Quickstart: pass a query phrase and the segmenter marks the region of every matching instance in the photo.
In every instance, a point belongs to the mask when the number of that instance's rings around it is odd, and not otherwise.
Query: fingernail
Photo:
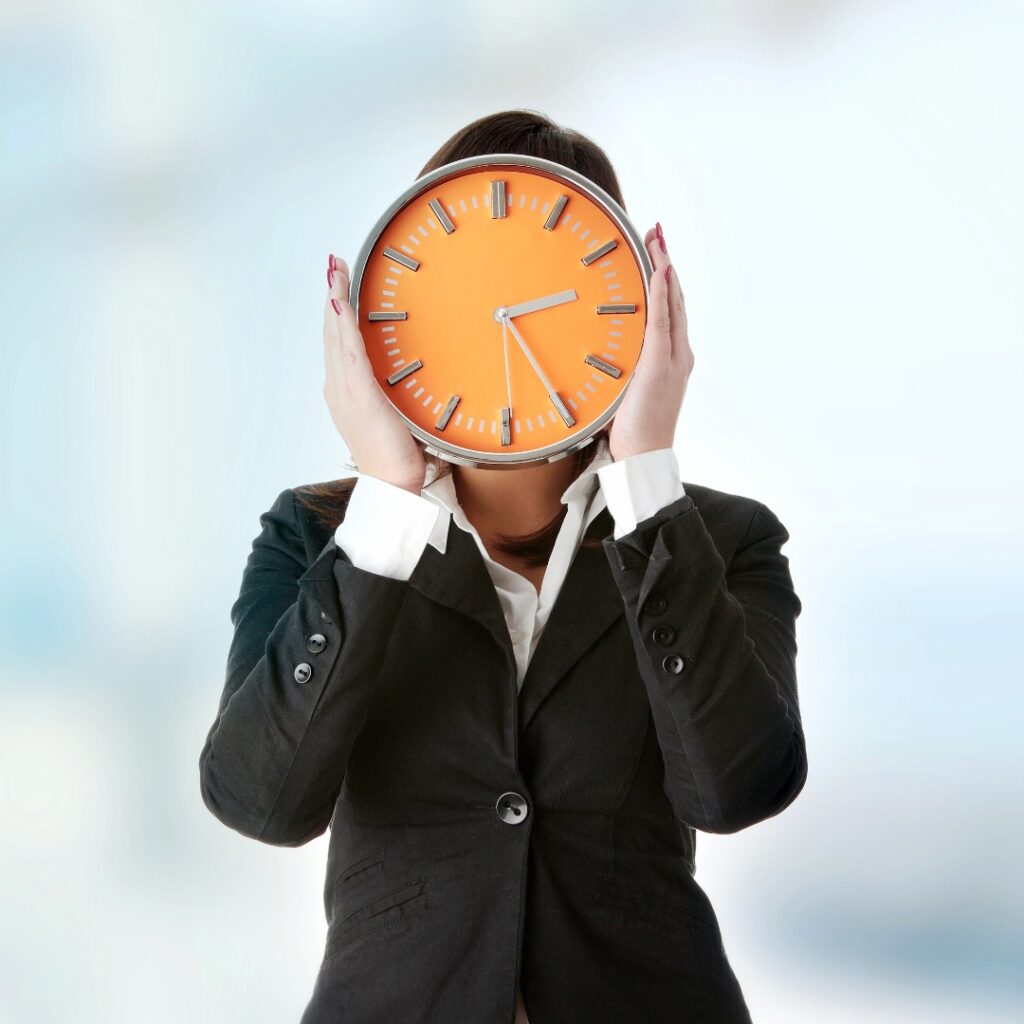
[[[333,270],[329,265],[327,272],[327,280],[329,288],[333,286]]]
[[[660,222],[656,222],[656,234],[661,246],[662,252],[666,254],[667,250],[662,228]]]
[[[340,316],[342,311],[340,304],[337,299],[331,298],[331,304],[336,314]]]
[[[668,264],[665,269],[664,277],[666,282],[670,282],[671,279],[672,265]]]
[[[329,268],[333,271],[338,269],[337,261],[334,254],[330,254],[329,259]]]

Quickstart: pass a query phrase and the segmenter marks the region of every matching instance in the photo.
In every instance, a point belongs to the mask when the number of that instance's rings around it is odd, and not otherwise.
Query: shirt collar
[[[589,497],[599,488],[598,470],[613,462],[606,434],[602,434],[591,443],[596,445],[598,449],[591,462],[566,489],[561,496],[562,503],[568,503],[580,496]]]
[[[598,445],[598,449],[591,462],[570,484],[563,492],[560,499],[563,504],[570,505],[578,503],[586,509],[586,522],[591,521],[606,505],[597,474],[600,469],[614,461],[611,455],[607,435],[602,434],[590,443]],[[460,527],[467,530],[468,522],[458,500],[453,477],[450,472],[435,478],[433,464],[429,464],[427,474],[428,480],[421,490],[421,496],[429,498],[448,512]],[[447,524],[438,519],[431,541],[443,553],[445,546],[444,539],[447,534]]]

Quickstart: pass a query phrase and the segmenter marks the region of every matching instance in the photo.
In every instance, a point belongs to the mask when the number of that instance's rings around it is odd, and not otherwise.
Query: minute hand
[[[578,296],[573,288],[560,292],[551,294],[543,297],[509,306],[507,308],[508,316],[513,317],[528,313],[537,311],[576,300]]]
[[[512,322],[509,312],[505,311],[501,318],[503,322],[508,328],[519,343],[546,390],[551,401],[563,419],[567,426],[573,426],[576,421],[557,394],[514,324]]]

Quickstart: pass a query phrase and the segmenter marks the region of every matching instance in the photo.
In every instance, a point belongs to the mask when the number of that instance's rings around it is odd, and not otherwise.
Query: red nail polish
[[[341,315],[342,310],[338,300],[331,298],[331,304],[336,314]]]
[[[668,264],[665,269],[665,281],[670,282],[671,277],[672,265]]]
[[[661,227],[660,222],[656,222],[656,233],[663,253],[667,252],[663,231]]]
[[[333,269],[330,267],[328,267],[327,274],[327,280],[329,288],[333,286]]]
[[[337,270],[338,266],[336,258],[334,254],[330,254],[329,259],[329,268],[333,271]]]

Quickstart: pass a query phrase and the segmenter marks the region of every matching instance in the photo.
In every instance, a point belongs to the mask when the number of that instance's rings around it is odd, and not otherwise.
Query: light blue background
[[[658,2],[370,3],[7,0],[0,14],[0,912],[0,1021],[21,1022],[298,1021],[322,951],[326,836],[297,851],[254,844],[220,825],[200,802],[197,760],[222,687],[232,604],[260,514],[283,488],[351,474],[322,397],[321,319],[328,251],[353,259],[371,224],[449,134],[483,113],[530,106],[588,134],[608,150],[641,233],[660,218],[687,296],[695,364],[676,441],[684,479],[757,497],[774,509],[793,534],[787,550],[805,610],[798,623],[800,687],[811,769],[805,792],[785,814],[735,836],[698,836],[698,877],[718,907],[730,956],[758,1024],[1008,1022],[1024,1014],[1024,923],[1020,635],[1022,575],[1020,419],[1022,368],[1022,7],[1009,2]]]

